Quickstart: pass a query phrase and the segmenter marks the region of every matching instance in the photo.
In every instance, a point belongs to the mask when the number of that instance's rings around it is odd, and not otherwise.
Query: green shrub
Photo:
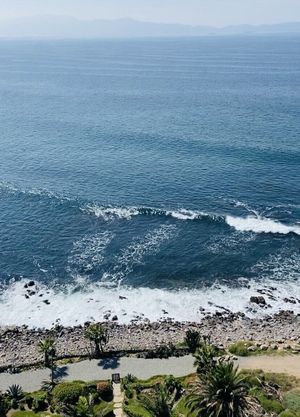
[[[44,391],[38,391],[30,394],[26,394],[25,401],[29,409],[31,409],[36,412],[46,410],[48,407],[48,400],[47,402],[48,397],[47,393]]]
[[[101,401],[100,404],[95,405],[93,409],[93,412],[96,417],[98,416],[103,417],[109,416],[112,414],[113,410],[113,404],[114,403],[110,402]]]
[[[126,398],[131,399],[134,397],[134,391],[132,387],[133,386],[127,385],[124,387],[124,391]]]
[[[71,404],[75,404],[78,400],[81,395],[83,395],[85,386],[82,382],[63,382],[54,387],[53,392],[52,390],[53,401],[54,403]]]
[[[127,405],[123,407],[126,414],[130,417],[152,417],[151,415],[143,406],[136,402],[132,401]]]
[[[285,407],[295,412],[300,412],[300,392],[298,391],[291,391],[286,394],[285,393],[283,404],[284,402]]]
[[[9,410],[10,407],[8,399],[1,395],[0,398],[0,416],[6,416],[6,414]]]
[[[176,347],[172,344],[168,344],[170,345],[162,345],[155,349],[147,351],[144,356],[146,360],[147,359],[154,359],[152,358],[166,359],[173,356],[179,355],[180,354],[177,355],[177,351]]]
[[[296,417],[296,414],[292,411],[288,409],[287,409],[283,411],[279,414],[279,417]]]

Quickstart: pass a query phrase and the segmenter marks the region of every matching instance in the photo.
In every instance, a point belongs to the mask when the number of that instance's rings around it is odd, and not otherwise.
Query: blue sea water
[[[163,309],[177,320],[196,320],[201,318],[199,307],[215,310],[217,305],[254,314],[268,313],[284,307],[300,311],[300,202],[300,36],[268,37],[242,37],[157,40],[31,41],[0,41],[0,240],[1,324],[51,325],[57,319],[66,324],[74,324],[91,319],[100,320],[109,309],[125,323],[140,313],[153,320],[164,316]],[[269,309],[251,308],[248,298],[258,290],[270,291],[273,287]],[[24,285],[29,279],[36,282],[35,294],[29,295]],[[295,304],[283,302],[286,297],[295,297]]]

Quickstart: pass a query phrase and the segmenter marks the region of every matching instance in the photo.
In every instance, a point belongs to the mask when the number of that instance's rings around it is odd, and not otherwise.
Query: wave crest
[[[230,216],[226,216],[225,220],[228,225],[232,227],[241,232],[267,233],[280,234],[286,235],[292,233],[300,235],[300,226],[294,225],[286,225],[284,224],[269,218],[258,217],[252,216],[247,216],[246,218]]]

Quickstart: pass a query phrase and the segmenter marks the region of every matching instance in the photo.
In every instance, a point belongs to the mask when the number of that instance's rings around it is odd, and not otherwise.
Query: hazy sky
[[[249,23],[253,24],[285,22],[290,21],[300,21],[300,0],[0,0],[0,18],[44,14],[62,14],[86,19],[95,18],[113,19],[117,18],[130,17],[135,19],[160,22],[177,22],[181,23],[219,26],[232,24]]]

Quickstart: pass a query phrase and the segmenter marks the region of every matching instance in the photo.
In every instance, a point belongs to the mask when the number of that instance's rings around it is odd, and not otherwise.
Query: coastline
[[[107,355],[113,354],[127,355],[150,351],[161,346],[170,344],[177,346],[183,342],[185,334],[188,329],[196,329],[203,335],[209,336],[212,343],[225,348],[231,344],[240,340],[261,342],[268,345],[276,343],[281,347],[291,351],[300,341],[300,315],[287,310],[283,310],[279,313],[259,318],[250,318],[241,313],[224,312],[205,316],[199,323],[191,322],[175,322],[168,318],[159,322],[141,322],[124,325],[111,321],[106,322],[110,337],[106,350]],[[0,370],[4,371],[11,367],[23,367],[42,364],[43,356],[38,352],[37,343],[53,333],[53,330],[39,329],[31,329],[26,326],[18,327],[4,327],[0,328],[0,344],[1,348],[0,361]],[[83,335],[88,322],[84,326],[68,327],[57,326],[56,333],[56,347],[58,359],[69,358],[85,358],[90,356],[91,348],[89,343]]]

